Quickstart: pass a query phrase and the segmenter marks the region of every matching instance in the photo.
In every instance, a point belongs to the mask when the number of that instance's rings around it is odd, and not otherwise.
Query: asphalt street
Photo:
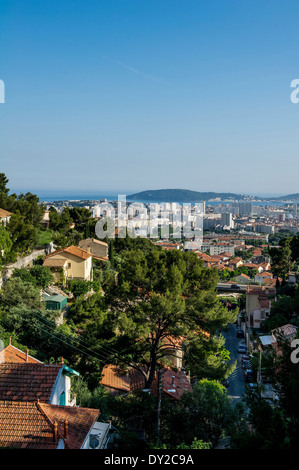
[[[245,381],[244,372],[242,368],[241,361],[242,354],[238,353],[238,348],[240,344],[245,344],[244,338],[237,338],[236,334],[237,330],[237,324],[232,324],[228,331],[224,332],[224,336],[226,340],[226,347],[230,353],[231,363],[233,363],[237,360],[236,368],[229,377],[228,380],[229,385],[227,391],[228,389],[228,395],[231,399],[233,404],[235,404],[242,399],[242,395],[244,394],[245,390]]]

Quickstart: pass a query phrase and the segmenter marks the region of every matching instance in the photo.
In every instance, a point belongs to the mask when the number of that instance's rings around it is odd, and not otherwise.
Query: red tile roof
[[[31,363],[27,362],[19,363],[9,363],[0,363],[0,400],[21,401],[34,401],[39,400],[47,403],[50,401],[53,388],[56,380],[63,367],[62,365],[47,365],[40,363]]]
[[[0,218],[4,218],[12,215],[13,214],[5,210],[0,208]]]
[[[18,448],[39,449],[56,449],[58,443],[53,441],[53,428],[44,415],[39,410],[36,403],[0,401],[0,446],[13,446]]]
[[[295,335],[297,331],[297,327],[291,324],[287,324],[272,330],[272,334],[275,336],[278,335],[289,336]]]
[[[104,367],[102,372],[102,376],[100,382],[104,386],[125,392],[129,392],[136,387],[136,384],[140,381],[142,385],[140,388],[143,388],[144,384],[144,380],[143,376],[140,372],[133,370],[135,369],[131,369],[126,373],[120,372],[116,366],[109,364]]]
[[[267,271],[264,271],[264,272],[257,274],[256,273],[256,277],[266,277],[273,278],[273,274]]]
[[[0,362],[8,362],[17,363],[21,362],[37,363],[41,363],[41,361],[40,361],[26,353],[15,347],[10,344],[0,352]]]
[[[60,436],[64,437],[64,423],[66,419],[68,422],[68,436],[65,442],[66,447],[73,449],[80,449],[82,446],[90,430],[99,416],[100,410],[98,409],[93,409],[77,407],[53,405],[42,403],[40,403],[40,408],[52,422],[57,421],[58,425],[58,432]]]
[[[103,374],[100,382],[102,385],[112,389],[119,390],[127,393],[143,389],[145,385],[145,379],[142,373],[134,369],[130,369],[127,374],[125,373],[118,372],[117,367],[112,365],[106,365],[103,370]],[[183,372],[178,372],[168,369],[163,369],[162,373],[163,393],[172,398],[176,399],[180,399],[182,394],[185,392],[192,392],[192,388],[186,376]],[[155,396],[158,392],[158,380],[156,375],[153,381],[151,388],[151,391]]]
[[[50,258],[52,256],[59,253],[63,254],[64,252],[67,253],[71,254],[78,257],[82,259],[87,259],[92,256],[92,254],[87,252],[87,251],[73,245],[71,246],[57,250],[53,252],[48,255],[44,256],[44,259]]]
[[[67,259],[62,259],[52,258],[54,259],[48,258],[50,259],[45,259],[43,262],[43,266],[50,267],[64,267],[67,262]]]
[[[0,446],[13,446],[18,448],[37,449],[56,449],[60,439],[64,440],[64,447],[71,449],[80,449],[94,424],[99,414],[99,410],[84,408],[52,405],[36,402],[22,402],[0,401]],[[54,424],[56,420],[57,426],[57,439],[54,438]],[[65,435],[65,420],[67,420],[67,435]]]

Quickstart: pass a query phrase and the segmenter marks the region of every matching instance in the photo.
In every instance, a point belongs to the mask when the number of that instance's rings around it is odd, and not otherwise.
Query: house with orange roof
[[[237,257],[233,259],[232,259],[228,262],[228,266],[234,270],[236,270],[236,269],[244,264],[242,258],[238,257]]]
[[[11,338],[10,338],[8,346],[0,351],[0,363],[7,362],[11,362],[16,363],[20,362],[41,363],[39,360],[29,355],[29,351],[27,347],[26,352],[25,352],[15,347],[11,344]]]
[[[58,280],[65,282],[68,279],[79,279],[87,281],[91,281],[93,279],[92,268],[92,254],[89,252],[79,247],[73,245],[68,247],[57,250],[48,255],[43,258],[43,266],[46,266],[50,268],[57,283]]]
[[[46,403],[75,406],[76,400],[71,393],[71,377],[80,375],[79,373],[64,364],[63,359],[61,359],[61,363],[52,365],[45,364],[28,354],[28,347],[25,352],[13,346],[10,339],[8,346],[0,351],[0,400],[21,400],[33,401],[38,399]]]
[[[23,401],[34,401],[39,400],[45,403],[64,405],[75,405],[75,401],[71,395],[71,385],[70,376],[79,374],[63,364],[46,364],[34,362],[4,362],[0,364],[0,400]]]
[[[251,280],[250,276],[246,275],[243,273],[242,273],[234,278],[237,283],[244,284],[250,284]]]
[[[108,245],[107,243],[97,239],[93,238],[90,238],[82,240],[79,243],[79,247],[92,254],[93,259],[101,261],[108,261]]]
[[[0,224],[1,224],[6,227],[8,224],[10,220],[12,213],[1,208],[0,209]]]
[[[226,251],[221,253],[220,252],[219,257],[221,257],[222,260],[229,260],[231,258],[232,254],[230,252],[226,252]]]
[[[131,368],[126,372],[121,371],[116,365],[108,364],[103,369],[100,384],[104,386],[112,395],[128,394],[145,388],[145,378],[141,371]],[[184,392],[192,392],[192,387],[186,374],[183,369],[177,371],[167,368],[163,368],[161,371],[162,395],[175,400],[179,400]],[[158,374],[156,374],[151,386],[150,393],[154,395],[158,395]]]
[[[260,284],[264,284],[266,278],[267,280],[272,279],[273,279],[273,275],[272,273],[267,271],[263,271],[263,272],[256,274],[254,280],[256,281],[254,282],[259,282]]]
[[[37,401],[32,402],[20,401],[7,401],[0,400],[0,446],[19,449],[49,450],[60,449],[106,449],[109,441],[109,434],[111,427],[111,423],[102,423],[97,421],[100,411],[99,409],[53,405]]]
[[[111,423],[96,421],[101,410],[77,407],[75,398],[71,397],[70,377],[79,373],[64,365],[62,359],[61,364],[45,364],[28,354],[28,348],[25,352],[13,346],[9,340],[9,345],[0,352],[0,446],[31,449],[106,449],[110,438]]]
[[[275,297],[276,290],[274,286],[261,286],[251,285],[247,286],[246,297],[246,315],[249,327],[259,329],[263,321],[267,318],[270,313],[272,302]]]

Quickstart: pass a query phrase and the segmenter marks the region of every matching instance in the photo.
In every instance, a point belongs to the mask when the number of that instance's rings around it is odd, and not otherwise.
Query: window
[[[72,268],[71,267],[71,263],[69,262],[67,266],[68,269]]]
[[[60,400],[59,404],[64,406],[65,404],[65,392],[62,392],[60,396]]]

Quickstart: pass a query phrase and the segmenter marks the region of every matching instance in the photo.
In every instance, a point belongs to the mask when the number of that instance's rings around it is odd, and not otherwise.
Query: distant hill
[[[295,194],[291,194],[283,196],[272,198],[271,199],[271,200],[282,201],[299,201],[299,193],[293,193]]]
[[[148,190],[133,194],[127,196],[127,200],[144,201],[175,202],[198,202],[207,201],[212,199],[219,198],[222,200],[230,198],[236,200],[243,200],[248,197],[248,196],[231,193],[202,192],[181,189],[161,189],[159,190]]]

